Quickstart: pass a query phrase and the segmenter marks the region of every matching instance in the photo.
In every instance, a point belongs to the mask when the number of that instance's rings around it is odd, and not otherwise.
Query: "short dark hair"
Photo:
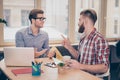
[[[32,24],[32,21],[30,20],[35,19],[37,18],[37,14],[44,14],[44,11],[39,9],[35,9],[31,10],[31,11],[29,15],[29,19]]]
[[[97,19],[97,15],[95,11],[91,9],[88,9],[84,10],[79,14],[85,16],[91,19],[93,21],[94,25]]]

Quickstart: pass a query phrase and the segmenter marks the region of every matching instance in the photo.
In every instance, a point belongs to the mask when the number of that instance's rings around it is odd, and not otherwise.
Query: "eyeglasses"
[[[39,17],[34,19],[39,19],[41,21],[46,21],[46,18],[44,17]]]

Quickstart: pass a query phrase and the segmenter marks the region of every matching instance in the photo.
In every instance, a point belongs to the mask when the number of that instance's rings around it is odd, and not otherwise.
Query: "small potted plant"
[[[0,19],[0,23],[4,23],[7,27],[7,21],[1,18]]]

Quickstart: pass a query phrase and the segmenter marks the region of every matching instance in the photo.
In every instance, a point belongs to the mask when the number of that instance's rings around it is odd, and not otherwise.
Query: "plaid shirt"
[[[88,38],[84,39],[86,38],[83,38],[81,39],[79,44],[78,51],[80,55],[79,56],[79,60],[81,64],[91,64],[89,65],[98,64],[106,63],[104,64],[109,65],[109,49],[107,41],[101,36],[102,35],[95,30],[97,29],[95,29],[89,34]]]

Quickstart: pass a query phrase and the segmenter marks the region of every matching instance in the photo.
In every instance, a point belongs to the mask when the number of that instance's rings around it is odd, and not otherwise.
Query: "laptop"
[[[34,61],[34,48],[29,48],[31,47],[27,48],[29,47],[5,47],[4,50],[4,59],[6,66],[32,66],[31,62]]]

